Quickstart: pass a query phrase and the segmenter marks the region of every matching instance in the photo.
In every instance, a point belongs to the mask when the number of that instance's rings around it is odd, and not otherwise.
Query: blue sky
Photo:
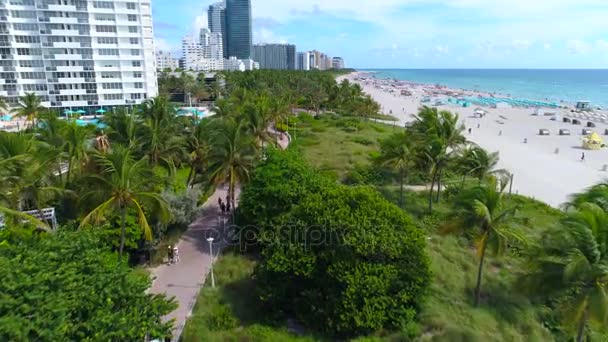
[[[322,1],[268,0],[252,0],[254,42],[287,42],[296,44],[298,51],[317,49],[330,55],[344,57],[348,66],[358,68],[608,68],[608,0],[326,0]],[[188,0],[152,0],[156,48],[175,51],[178,57],[181,37],[206,26],[206,7],[214,1]]]

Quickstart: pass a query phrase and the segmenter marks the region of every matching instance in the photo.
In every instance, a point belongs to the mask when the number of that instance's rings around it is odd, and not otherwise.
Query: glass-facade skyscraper
[[[228,59],[227,39],[226,26],[226,16],[225,12],[226,6],[225,0],[221,2],[215,3],[209,6],[208,11],[208,25],[209,29],[212,33],[221,34],[222,38],[223,54],[223,59]]]
[[[226,0],[226,47],[228,57],[236,56],[239,59],[250,59],[252,56],[252,25],[251,4],[251,0]]]

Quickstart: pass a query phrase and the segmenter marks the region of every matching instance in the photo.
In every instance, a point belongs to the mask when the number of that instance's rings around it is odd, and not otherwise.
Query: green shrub
[[[226,330],[236,328],[238,325],[238,320],[234,316],[231,309],[228,305],[222,304],[218,304],[212,308],[212,310],[204,319],[205,324],[211,331]]]
[[[312,170],[297,156],[290,153],[271,153],[265,162],[257,168],[249,185],[245,187],[241,202],[241,221],[256,226],[261,257],[255,272],[260,297],[267,307],[267,311],[285,314],[315,328],[344,336],[406,326],[413,321],[430,280],[428,260],[424,251],[425,241],[423,234],[402,211],[382,198],[377,192],[367,187],[348,187],[337,184]]]
[[[356,136],[352,138],[353,143],[354,142],[365,146],[373,145],[375,143],[371,140],[363,137]]]

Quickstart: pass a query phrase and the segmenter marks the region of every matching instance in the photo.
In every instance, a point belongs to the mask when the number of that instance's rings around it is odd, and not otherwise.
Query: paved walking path
[[[212,235],[215,239],[213,246],[213,257],[217,256],[226,243],[225,238],[228,234],[223,230],[227,225],[221,216],[218,204],[218,197],[225,201],[228,190],[226,186],[218,187],[202,207],[200,216],[190,225],[188,230],[183,234],[178,244],[180,259],[178,263],[170,265],[164,264],[150,270],[154,279],[150,293],[163,293],[170,297],[174,297],[178,304],[178,308],[164,318],[168,320],[175,319],[173,335],[173,341],[178,341],[187,319],[191,314],[200,290],[204,283],[211,266],[213,259],[209,252],[209,244],[206,239]],[[282,150],[288,147],[289,141],[288,135],[278,135],[277,141]],[[237,187],[235,195],[237,204],[241,190]]]
[[[177,246],[179,251],[180,261],[171,265],[163,264],[151,270],[154,279],[150,293],[163,293],[170,297],[174,297],[179,305],[177,309],[165,317],[166,320],[175,319],[173,335],[173,340],[177,341],[184,327],[186,321],[191,313],[199,292],[204,283],[213,259],[209,253],[209,243],[205,240],[212,235],[216,240],[213,244],[213,252],[214,258],[218,255],[224,244],[220,236],[225,236],[223,220],[218,205],[218,197],[225,201],[227,193],[227,186],[219,187],[203,206],[199,217],[190,225],[188,230],[183,234]],[[238,201],[239,191],[235,195]]]

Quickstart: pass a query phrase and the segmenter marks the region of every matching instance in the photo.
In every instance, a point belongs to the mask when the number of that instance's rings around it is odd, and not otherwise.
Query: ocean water
[[[492,92],[508,95],[509,97],[552,102],[558,102],[563,101],[572,104],[579,100],[585,100],[590,101],[592,106],[597,107],[608,108],[608,69],[594,70],[582,70],[516,69],[367,69],[359,71],[373,72],[376,78],[391,78],[427,84],[439,84],[454,88]]]

